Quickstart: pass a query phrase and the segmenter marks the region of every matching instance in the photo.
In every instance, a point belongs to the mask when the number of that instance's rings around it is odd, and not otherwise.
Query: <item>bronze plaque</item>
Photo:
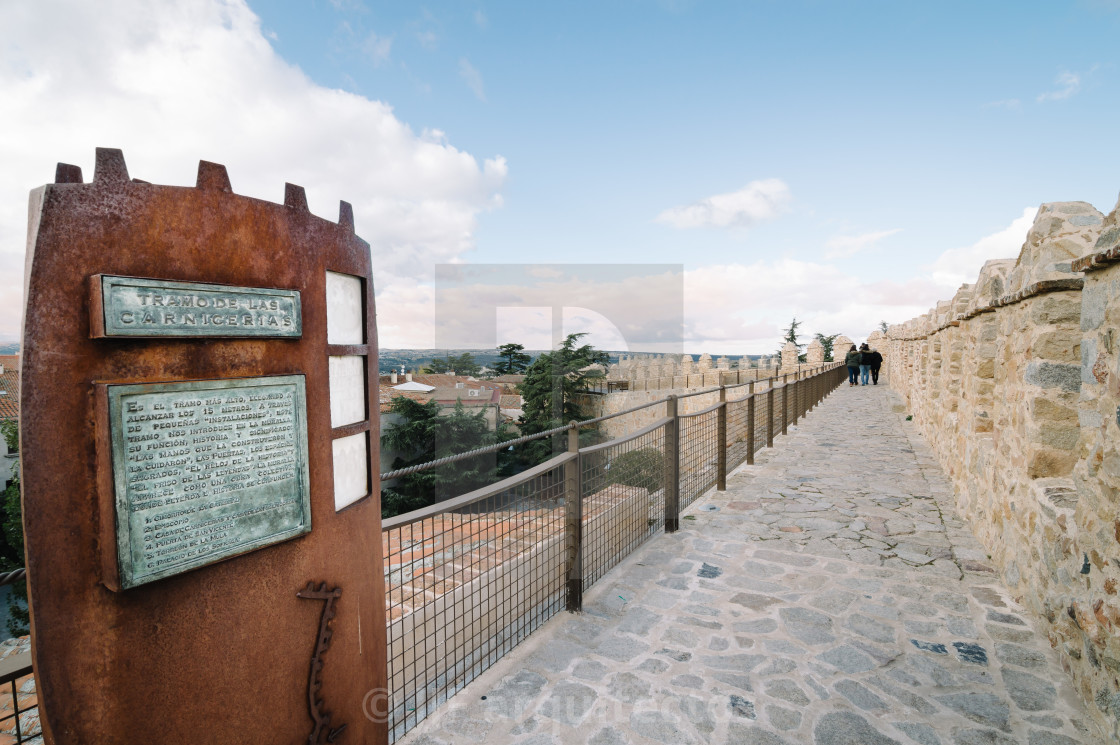
[[[120,586],[125,589],[170,576],[307,533],[311,528],[308,467],[305,381],[302,375],[107,386],[116,521],[117,553]]]
[[[302,336],[301,300],[299,291],[170,281],[96,274],[94,278],[91,328],[93,337],[208,337],[298,338]]]

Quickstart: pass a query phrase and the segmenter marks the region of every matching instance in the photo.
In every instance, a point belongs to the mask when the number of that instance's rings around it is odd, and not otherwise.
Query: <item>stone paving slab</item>
[[[842,387],[751,465],[730,476],[726,493],[711,492],[689,509],[679,532],[651,540],[586,593],[584,612],[557,616],[401,740],[409,745],[586,743],[590,745],[724,743],[771,745],[1066,745],[1103,743],[1044,638],[1001,585],[983,550],[954,511],[951,487],[912,424],[905,422],[899,397],[883,386]]]

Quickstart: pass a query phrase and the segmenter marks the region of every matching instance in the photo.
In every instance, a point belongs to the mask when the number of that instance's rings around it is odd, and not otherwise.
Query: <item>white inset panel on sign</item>
[[[366,390],[367,386],[364,365],[364,356],[330,356],[329,361],[329,378],[331,426],[337,427],[362,421],[366,418]]]
[[[363,324],[362,291],[361,280],[357,277],[327,271],[326,276],[327,337],[328,344],[349,345],[365,344]]]
[[[336,511],[341,509],[357,501],[367,495],[368,479],[368,433],[362,433],[333,440],[334,492]]]

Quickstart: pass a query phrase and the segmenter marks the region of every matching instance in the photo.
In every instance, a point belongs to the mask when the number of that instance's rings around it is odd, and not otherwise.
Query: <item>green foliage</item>
[[[530,355],[523,353],[524,347],[519,344],[510,343],[499,346],[499,354],[501,359],[495,366],[496,375],[519,374],[526,372],[531,361]]]
[[[18,427],[18,421],[14,419],[5,419],[0,421],[0,437],[2,437],[10,450],[14,452],[18,451],[19,432]]]
[[[421,368],[421,372],[428,374],[445,374],[449,372],[451,367],[448,359],[442,358],[435,358]]]
[[[456,356],[449,355],[444,358],[434,358],[424,366],[424,372],[434,374],[445,374],[453,372],[457,375],[471,376],[476,375],[480,372],[481,368],[471,353],[466,352]]]
[[[817,332],[815,336],[816,340],[820,342],[824,351],[824,361],[830,362],[833,361],[833,348],[835,340],[840,334],[825,335],[819,332]]]
[[[609,355],[588,345],[575,346],[585,334],[569,334],[559,349],[539,356],[528,369],[519,389],[523,399],[522,434],[531,435],[575,421],[588,419],[575,400],[577,395],[586,389],[590,382],[604,377],[603,373],[582,369],[594,364],[609,365]],[[523,462],[533,464],[542,462],[566,446],[560,437],[554,437],[551,442],[547,439],[537,440],[524,444],[520,454]]]
[[[2,493],[3,529],[2,549],[0,547],[0,570],[9,571],[24,566],[24,549],[19,481],[17,476]],[[7,623],[9,633],[14,637],[22,636],[29,633],[29,612],[26,579],[12,585],[8,600],[9,619]]]
[[[802,324],[802,322],[798,321],[795,316],[791,321],[791,326],[784,331],[785,335],[783,341],[786,342],[791,342],[800,349],[804,344],[798,342],[798,329]]]
[[[13,469],[13,481],[0,494],[0,571],[10,571],[24,566],[24,548],[18,460]],[[8,600],[9,615],[8,630],[12,636],[21,636],[29,633],[29,617],[26,581],[21,581],[13,585]],[[0,421],[0,433],[11,451],[18,451],[18,421],[10,419]]]
[[[610,462],[607,472],[607,483],[624,485],[644,488],[652,492],[661,488],[664,478],[665,460],[661,451],[654,448],[642,448],[621,454]]]
[[[399,452],[392,465],[394,471],[511,439],[515,435],[503,426],[496,431],[490,429],[482,411],[476,414],[467,411],[460,401],[452,411],[446,413],[435,400],[422,403],[403,396],[391,399],[390,412],[399,415],[403,419],[384,430],[382,436],[383,447]],[[394,487],[382,491],[382,517],[391,517],[435,504],[437,500],[464,493],[494,482],[509,456],[505,452],[486,454],[401,477]]]
[[[805,362],[805,355],[800,354],[800,349],[806,345],[798,341],[798,328],[803,324],[794,317],[791,321],[790,327],[784,330],[783,344],[792,342],[797,348],[799,352],[798,360],[802,362]],[[778,351],[779,358],[782,352],[782,346]]]
[[[885,334],[887,333],[889,328],[889,324],[883,319],[879,324],[879,329]]]

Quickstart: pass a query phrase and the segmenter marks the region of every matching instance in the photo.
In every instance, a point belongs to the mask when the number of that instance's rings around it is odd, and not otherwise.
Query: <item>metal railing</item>
[[[28,639],[24,638],[8,640],[1,645],[4,656],[0,659],[0,743],[29,743],[42,741],[42,731],[39,720],[36,686]],[[26,575],[24,567],[0,573],[0,586],[11,585],[23,581]]]
[[[679,529],[680,513],[710,488],[725,489],[727,475],[775,439],[841,383],[847,373],[841,365],[826,365],[785,376],[674,396],[604,418],[567,424],[569,449],[541,464],[490,486],[383,522],[388,621],[389,734],[393,742],[561,610],[580,610],[584,592],[651,536]],[[578,429],[609,418],[644,410],[649,414],[643,426],[627,435],[588,447],[579,447]],[[686,399],[719,392],[718,403],[682,414]],[[457,456],[413,469],[439,466]]]

